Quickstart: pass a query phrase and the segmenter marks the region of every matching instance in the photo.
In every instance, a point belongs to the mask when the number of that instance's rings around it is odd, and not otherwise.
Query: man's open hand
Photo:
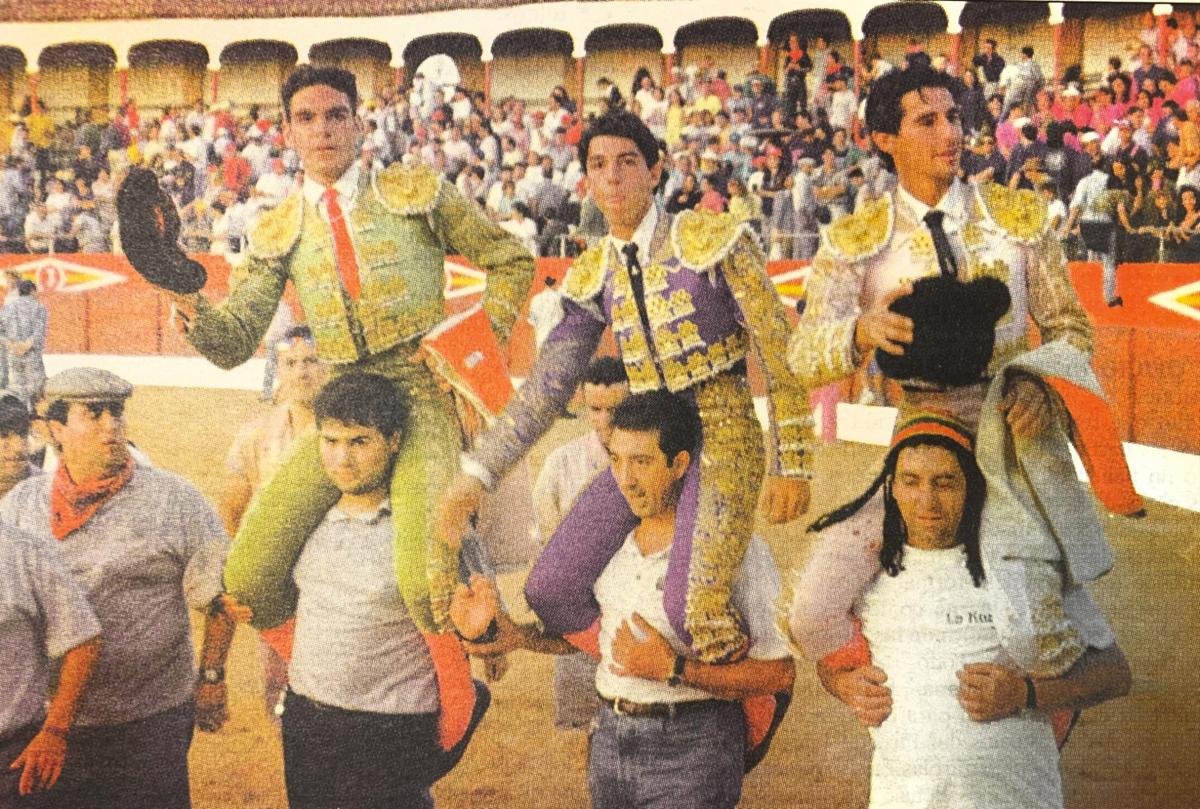
[[[477,478],[461,471],[443,494],[438,504],[435,522],[435,533],[438,539],[455,551],[461,547],[462,538],[470,524],[471,517],[478,511],[484,491],[483,485]]]
[[[770,524],[778,524],[790,522],[808,510],[810,496],[810,489],[808,481],[796,478],[777,476],[768,476],[765,480],[760,501],[761,510]]]
[[[611,649],[612,661],[609,670],[620,676],[628,676],[657,681],[667,681],[673,670],[676,653],[664,636],[636,612],[631,615],[632,627],[629,620],[623,621],[614,634]]]
[[[913,342],[913,321],[909,318],[891,311],[888,307],[898,299],[912,293],[913,287],[907,284],[892,290],[881,297],[870,310],[860,316],[857,321],[854,334],[855,345],[860,355],[865,355],[877,348],[894,355],[903,355],[906,346]]]

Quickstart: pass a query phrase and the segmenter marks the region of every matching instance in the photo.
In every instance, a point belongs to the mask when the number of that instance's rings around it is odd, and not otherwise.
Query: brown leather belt
[[[639,703],[621,698],[611,699],[600,695],[600,701],[612,709],[614,713],[624,716],[664,718],[673,719],[682,714],[715,707],[725,703],[720,700],[711,699],[686,701],[671,703]]]

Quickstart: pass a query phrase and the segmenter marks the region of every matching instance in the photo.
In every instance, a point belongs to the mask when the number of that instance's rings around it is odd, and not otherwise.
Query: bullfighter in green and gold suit
[[[410,430],[392,475],[391,502],[396,528],[395,564],[400,592],[416,624],[424,633],[448,630],[448,599],[458,579],[457,554],[431,538],[432,507],[456,469],[463,438],[451,395],[440,390],[426,364],[413,360],[422,336],[444,319],[443,264],[447,251],[463,255],[489,272],[484,309],[499,340],[506,340],[533,279],[534,261],[518,242],[493,224],[429,167],[395,165],[379,173],[360,171],[354,160],[360,133],[353,78],[343,71],[302,67],[284,84],[285,136],[299,153],[306,172],[304,187],[262,217],[250,238],[249,255],[227,301],[216,307],[200,295],[177,297],[177,304],[188,318],[187,340],[222,369],[238,366],[253,355],[269,324],[289,278],[294,284],[321,358],[337,373],[352,370],[382,374],[406,388],[413,407]],[[226,587],[237,600],[253,610],[255,626],[270,627],[290,615],[296,598],[290,572],[304,542],[339,496],[320,468],[316,436],[300,443],[253,503],[236,538],[226,571]],[[347,263],[357,270],[356,277],[346,278]]]

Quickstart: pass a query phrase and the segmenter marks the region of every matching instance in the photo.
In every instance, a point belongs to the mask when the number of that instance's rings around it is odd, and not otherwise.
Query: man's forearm
[[[568,641],[561,637],[545,634],[540,625],[534,623],[516,624],[517,629],[521,636],[521,648],[526,650],[543,654],[556,655],[571,654],[579,650]]]
[[[1081,658],[1063,675],[1058,678],[1033,680],[1037,706],[1045,710],[1063,709],[1080,710],[1127,694],[1131,684],[1131,672],[1124,654],[1115,644],[1105,649],[1089,648]]]
[[[48,708],[44,727],[54,728],[65,732],[71,727],[79,702],[86,688],[100,654],[100,640],[96,638],[75,647],[65,654],[60,670],[58,686]]]
[[[236,625],[235,621],[222,610],[217,612],[210,611],[206,616],[199,664],[201,668],[222,668],[225,663]]]
[[[683,684],[708,692],[719,699],[740,700],[749,697],[767,695],[791,690],[795,677],[795,666],[791,658],[776,660],[758,660],[747,658],[734,663],[720,664],[709,664],[690,659],[685,662],[682,677]]]

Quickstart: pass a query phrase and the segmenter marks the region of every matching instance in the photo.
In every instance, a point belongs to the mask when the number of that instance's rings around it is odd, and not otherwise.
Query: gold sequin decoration
[[[1030,672],[1040,676],[1057,677],[1066,672],[1082,655],[1084,650],[1079,633],[1070,623],[1065,615],[1061,597],[1054,593],[1041,596],[1033,606],[1030,618],[1036,635],[1038,656],[1037,671]]]
[[[618,337],[618,345],[622,358],[627,362],[634,362],[650,357],[648,345],[645,336],[639,329]]]
[[[661,292],[668,288],[667,273],[666,269],[662,264],[654,263],[647,267],[643,271],[643,293],[648,296],[652,294]]]
[[[262,215],[249,237],[249,242],[252,253],[263,258],[276,258],[284,255],[295,245],[300,236],[303,217],[303,195],[295,193],[287,196],[282,203]]]
[[[603,287],[604,277],[604,251],[602,246],[597,246],[586,251],[576,258],[567,272],[563,284],[564,295],[577,303],[587,303],[600,293]]]
[[[989,217],[1012,237],[1027,244],[1033,243],[1044,233],[1047,224],[1046,206],[1031,189],[1013,190],[995,183],[984,183],[979,188]]]
[[[624,331],[637,327],[639,320],[639,316],[635,302],[632,298],[624,298],[619,300],[614,300],[612,307],[612,329],[615,334]],[[654,303],[662,299],[655,298],[647,301],[648,309]],[[653,323],[653,314],[650,319]]]
[[[654,362],[649,358],[631,362],[627,357],[623,357],[630,384],[630,393],[639,393],[662,388],[662,382]]]
[[[707,268],[727,255],[741,232],[742,228],[736,217],[729,213],[715,214],[708,212],[687,211],[679,214],[676,221],[677,247],[680,259],[689,267],[695,269]]]
[[[682,321],[674,332],[668,325],[661,326],[655,330],[654,335],[656,349],[659,357],[664,359],[676,357],[691,349],[705,346],[700,334],[698,326],[693,321]]]
[[[885,195],[879,199],[864,205],[858,212],[840,219],[829,228],[827,233],[830,244],[849,261],[867,257],[878,252],[890,236],[891,210],[891,197]]]
[[[709,379],[745,357],[747,349],[747,341],[745,335],[739,332],[730,335],[723,340],[689,355],[684,363],[676,359],[665,360],[662,364],[664,379],[668,388],[676,392],[690,387],[696,383]]]
[[[440,175],[424,163],[415,164],[412,168],[396,163],[373,178],[377,193],[381,201],[391,210],[402,215],[414,215],[427,213],[435,207],[441,183]]]
[[[700,659],[709,663],[723,660],[742,646],[745,640],[730,600],[732,585],[752,533],[754,514],[763,477],[763,433],[755,415],[745,377],[729,374],[717,376],[696,386],[696,402],[702,426],[704,444],[701,459],[700,497],[690,561],[684,625],[692,637],[693,647]]]

